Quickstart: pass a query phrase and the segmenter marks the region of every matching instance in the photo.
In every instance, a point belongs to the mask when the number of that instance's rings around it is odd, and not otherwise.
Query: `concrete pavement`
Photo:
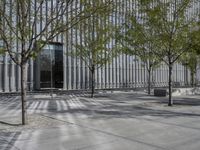
[[[24,127],[13,125],[20,123],[20,104],[19,97],[1,97],[0,104],[0,130],[0,149],[3,150],[200,150],[200,100],[198,95],[194,96],[174,97],[175,101],[175,106],[171,107],[167,107],[167,98],[149,96],[143,93],[123,92],[108,94],[99,94],[93,99],[89,98],[87,94],[67,95],[56,96],[52,99],[47,96],[36,97],[30,96],[28,102],[28,109],[30,120],[30,124]],[[6,126],[5,123],[11,124]]]

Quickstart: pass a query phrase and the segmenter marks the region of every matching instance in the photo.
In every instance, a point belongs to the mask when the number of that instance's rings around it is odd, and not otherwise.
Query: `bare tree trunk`
[[[148,93],[150,96],[151,92],[151,69],[149,69],[148,72]]]
[[[168,106],[172,106],[173,105],[172,94],[172,65],[170,62],[169,67],[169,84],[168,82],[169,86],[168,84],[169,88],[169,97]]]
[[[92,83],[91,87],[92,85],[91,97],[93,98],[94,97],[95,87],[95,69],[93,67],[91,71],[92,75]]]
[[[26,96],[26,92],[27,76],[26,72],[27,70],[26,71],[27,67],[26,69],[27,64],[26,63],[22,63],[24,64],[21,64],[20,69],[21,67],[21,100],[22,106],[21,104],[22,110],[22,125],[26,125],[28,121],[27,118],[27,111]]]

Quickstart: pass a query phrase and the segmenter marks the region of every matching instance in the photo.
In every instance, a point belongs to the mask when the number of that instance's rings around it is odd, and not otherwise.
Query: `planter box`
[[[156,96],[165,97],[167,94],[167,90],[163,88],[162,89],[160,88],[158,89],[154,89],[154,96]]]

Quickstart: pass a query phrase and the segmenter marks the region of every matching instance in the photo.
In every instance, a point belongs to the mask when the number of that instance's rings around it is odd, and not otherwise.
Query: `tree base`
[[[168,106],[173,106],[173,104],[169,103],[168,102]]]

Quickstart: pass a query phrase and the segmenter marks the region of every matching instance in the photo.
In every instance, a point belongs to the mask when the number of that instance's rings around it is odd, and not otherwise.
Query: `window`
[[[40,70],[37,71],[40,71],[40,88],[63,88],[63,47],[61,43],[50,43],[49,45],[45,46],[39,57],[39,60]]]

